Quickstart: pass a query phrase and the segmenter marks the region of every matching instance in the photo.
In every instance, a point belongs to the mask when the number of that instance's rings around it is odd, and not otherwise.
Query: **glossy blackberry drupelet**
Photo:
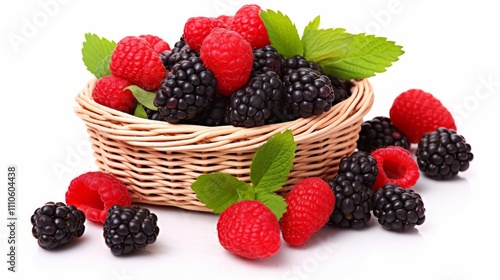
[[[203,110],[196,118],[191,121],[186,122],[190,124],[208,126],[219,126],[227,124],[225,118],[228,108],[230,97],[217,93],[216,94],[212,103],[209,107]]]
[[[371,188],[373,185],[379,172],[376,160],[368,153],[361,151],[354,151],[351,155],[344,157],[340,160],[338,172],[336,176],[343,176],[347,180],[351,182],[359,182],[368,188]]]
[[[153,120],[163,121],[163,117],[158,111],[154,110],[148,108],[143,105],[142,104],[144,111],[145,111],[148,118],[148,119]]]
[[[443,128],[438,128],[437,130],[424,134],[417,146],[416,154],[416,158],[420,171],[430,178],[438,180],[444,180],[449,179],[455,176],[460,172],[466,171],[469,167],[470,163],[473,159],[473,154],[471,151],[471,145],[466,142],[465,138],[454,130]]]
[[[183,60],[177,63],[173,66],[172,70],[162,82],[156,93],[154,101],[154,105],[158,108],[158,112],[163,115],[164,121],[171,123],[178,123],[183,120],[189,120],[193,119],[202,111],[211,105],[213,99],[216,93],[216,86],[217,82],[212,72],[204,66],[200,58],[195,56],[191,56],[187,60]]]
[[[136,206],[123,206],[115,205],[110,208],[104,223],[103,230],[103,236],[105,240],[105,244],[110,248],[112,254],[116,256],[125,255],[129,254],[137,250],[143,249],[156,241],[160,230],[157,224],[158,220],[157,216],[148,209]]]
[[[410,143],[407,137],[400,131],[396,129],[388,117],[382,116],[378,116],[370,120],[365,121],[362,125],[357,142],[357,149],[363,151],[370,153],[374,150],[380,148],[390,146],[400,146],[407,150],[410,150]]]
[[[170,50],[165,51],[160,54],[160,58],[164,66],[168,71],[172,70],[173,66],[180,61],[189,59],[192,56],[199,56],[199,53],[195,51],[190,49],[182,36],[174,45],[174,47]]]
[[[336,199],[334,210],[330,216],[329,223],[345,228],[361,229],[370,221],[373,208],[373,199],[372,201],[373,192],[371,189],[360,182],[347,180],[345,175],[336,175],[334,179],[328,181],[335,195]]]
[[[85,214],[74,206],[66,204],[62,202],[47,202],[44,206],[37,208],[31,218],[32,230],[32,234],[38,241],[39,246],[49,250],[57,248],[69,243],[76,238],[81,237],[85,231],[85,226],[84,224],[86,220]]]
[[[412,189],[404,189],[397,185],[388,183],[374,193],[373,198],[373,215],[378,218],[378,222],[387,230],[400,231],[407,230],[413,228],[417,225],[423,224],[425,220],[425,208],[421,196]]]
[[[327,74],[327,76],[330,80],[332,84],[332,87],[334,91],[334,100],[333,105],[335,105],[345,100],[351,96],[351,89],[353,85],[349,80],[342,80],[339,78],[333,75],[329,74]]]
[[[274,109],[283,97],[284,90],[282,81],[276,73],[272,71],[268,71],[261,74],[258,73],[250,77],[249,81],[240,89],[235,92],[231,96],[226,117],[226,123],[230,124],[237,127],[252,127],[264,125],[271,116]]]
[[[288,120],[293,120],[301,117],[306,118],[315,115],[319,115],[331,109],[334,101],[334,95],[332,85],[330,80],[327,76],[309,68],[301,68],[284,77],[285,94],[283,104],[284,111]]]
[[[268,71],[272,71],[277,73],[281,78],[281,69],[283,68],[285,60],[283,56],[273,47],[271,45],[267,45],[266,47],[254,49],[253,53],[254,57],[252,73],[264,73]]]
[[[316,71],[320,73],[321,74],[323,74],[323,70],[321,66],[320,66],[316,63],[312,61],[309,61],[302,56],[300,55],[295,55],[295,56],[282,60],[281,78],[284,80],[286,76],[287,76],[293,73],[297,70],[301,68],[308,68]]]

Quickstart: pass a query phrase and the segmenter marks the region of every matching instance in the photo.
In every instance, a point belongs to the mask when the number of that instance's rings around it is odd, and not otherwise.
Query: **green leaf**
[[[271,137],[258,149],[253,158],[250,168],[250,175],[251,181],[257,192],[258,191],[266,190],[268,192],[273,192],[281,188],[287,181],[288,176],[293,166],[293,162],[295,155],[296,144],[290,129]]]
[[[315,62],[320,65],[326,61],[344,56],[349,52],[349,48],[354,36],[354,35],[345,32],[345,29],[339,28],[334,29],[309,29],[305,31],[302,40],[304,51],[304,57],[309,60]]]
[[[198,176],[196,180],[191,186],[191,187],[196,193],[197,198],[208,207],[207,208],[211,209],[216,213],[221,213],[229,206],[241,200],[255,199],[254,189],[248,184],[242,181],[230,174],[214,172],[209,174],[205,174]]]
[[[96,78],[100,78],[111,74],[109,67],[110,60],[112,53],[116,47],[116,43],[100,37],[94,34],[86,33],[85,36],[85,41],[83,42],[82,53],[82,59],[89,72],[93,74]]]
[[[309,31],[313,30],[317,30],[319,28],[320,22],[320,16],[318,16],[311,21],[308,24],[304,29],[303,34],[303,36]]]
[[[284,197],[281,196],[274,193],[267,192],[263,191],[257,191],[256,194],[256,200],[263,202],[273,213],[276,217],[278,221],[280,220],[283,215],[286,211],[287,204],[284,198]]]
[[[158,109],[154,104],[154,100],[156,96],[156,93],[147,91],[135,85],[132,85],[127,87],[124,89],[129,89],[140,104],[144,105],[146,108],[157,111]]]
[[[401,47],[383,37],[377,37],[373,35],[366,35],[362,33],[354,36],[348,47],[348,51],[343,55],[336,57],[332,57],[322,60],[318,63],[326,73],[334,75],[342,79],[359,79],[371,77],[378,73],[385,72],[387,67],[391,66],[393,62],[397,61],[404,52]]]
[[[134,112],[134,116],[141,118],[147,119],[148,117],[148,116],[144,108],[141,104],[137,104],[137,105]]]
[[[281,54],[286,58],[296,55],[302,55],[303,51],[302,48],[301,39],[294,23],[290,19],[290,18],[279,11],[266,10],[259,13],[259,15],[266,27],[271,45]]]

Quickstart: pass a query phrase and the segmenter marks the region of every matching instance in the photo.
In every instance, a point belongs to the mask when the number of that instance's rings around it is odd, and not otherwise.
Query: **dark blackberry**
[[[44,206],[37,208],[31,218],[32,230],[32,234],[38,241],[39,246],[49,250],[57,248],[71,242],[74,239],[82,236],[85,230],[84,224],[86,219],[85,214],[74,206],[66,204],[62,202],[47,202]]]
[[[378,218],[378,221],[385,229],[397,231],[401,231],[413,228],[417,225],[423,224],[425,220],[425,208],[421,196],[412,189],[406,189],[394,184],[388,183],[374,193],[373,198],[373,215]]]
[[[378,116],[370,120],[365,121],[362,125],[357,142],[357,149],[363,151],[370,153],[374,150],[380,148],[390,146],[399,146],[407,150],[410,150],[410,143],[408,139],[401,131],[394,127],[394,126],[388,117],[382,116]]]
[[[294,72],[285,76],[284,81],[285,88],[284,109],[289,120],[292,120],[301,117],[306,118],[315,115],[319,115],[330,110],[333,104],[334,98],[333,90],[330,79],[326,76],[317,71],[307,68],[300,68]]]
[[[361,151],[356,151],[348,156],[342,158],[339,163],[339,169],[336,176],[343,176],[344,179],[353,182],[359,182],[366,186],[367,188],[371,188],[373,185],[379,172],[376,160],[368,153]]]
[[[154,101],[154,105],[158,108],[158,112],[164,117],[164,120],[170,123],[177,123],[183,120],[189,120],[193,119],[202,111],[210,106],[216,92],[216,80],[212,72],[204,66],[200,58],[193,56],[174,64],[172,70],[162,82],[156,93]]]
[[[266,47],[254,49],[253,53],[254,57],[252,73],[264,73],[268,71],[273,71],[277,73],[281,78],[281,70],[283,66],[284,61],[285,61],[282,55],[278,53],[276,49],[270,45],[264,46]]]
[[[176,42],[171,50],[167,50],[160,54],[160,58],[164,66],[168,71],[172,70],[173,66],[180,61],[189,59],[192,56],[200,56],[196,51],[190,49],[182,36],[179,41]]]
[[[188,123],[193,124],[207,126],[220,126],[226,124],[225,118],[228,106],[230,99],[229,97],[218,93],[217,92],[211,105],[200,113],[198,117]]]
[[[301,68],[309,68],[323,74],[323,70],[321,66],[314,62],[306,59],[303,56],[299,55],[295,55],[295,56],[285,59],[282,62],[281,77],[282,79],[286,78],[284,77],[293,73],[297,70]]]
[[[439,128],[436,130],[431,132],[425,133],[418,144],[415,154],[419,169],[428,177],[439,180],[444,180],[449,179],[455,176],[460,172],[466,171],[469,167],[470,163],[473,159],[473,155],[471,152],[471,146],[466,142],[465,138],[454,130],[443,128]]]
[[[351,96],[351,87],[354,85],[348,80],[343,80],[331,74],[327,74],[327,75],[330,80],[332,84],[332,87],[334,91],[334,96],[335,96],[333,105],[337,104],[345,100]]]
[[[264,73],[252,75],[247,83],[243,87],[232,94],[230,100],[226,117],[227,118],[226,123],[239,127],[252,127],[264,125],[271,116],[274,108],[282,98],[283,94],[283,83],[277,74],[271,70]]]
[[[154,110],[148,108],[143,105],[142,105],[144,109],[149,120],[155,120],[162,121],[163,119],[163,115],[161,115],[158,111]]]
[[[369,187],[358,181],[351,181],[345,178],[347,177],[341,174],[336,176],[333,180],[328,181],[334,192],[336,199],[334,209],[329,219],[329,223],[346,228],[361,229],[371,220],[371,212],[373,209],[373,199],[372,201],[373,191]]]
[[[116,256],[129,254],[136,250],[144,249],[148,245],[153,244],[157,239],[159,232],[159,228],[157,224],[158,219],[157,216],[146,208],[142,208],[137,206],[124,206],[114,205],[108,211],[107,216],[104,222],[103,231],[103,236],[105,240],[105,244],[110,248],[112,254]]]

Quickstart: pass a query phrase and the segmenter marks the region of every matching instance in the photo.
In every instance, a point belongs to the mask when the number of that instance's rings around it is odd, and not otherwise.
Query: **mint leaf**
[[[273,192],[281,188],[287,181],[289,173],[293,166],[293,162],[295,154],[296,144],[293,138],[292,132],[290,130],[286,130],[271,137],[258,149],[253,158],[250,168],[250,178],[252,183],[257,191],[262,191]]]
[[[263,191],[257,191],[255,197],[256,195],[256,200],[260,201],[266,205],[276,217],[278,221],[280,220],[283,215],[286,211],[287,204],[284,198],[284,197],[281,196],[274,193],[267,192]]]
[[[326,73],[334,75],[342,79],[361,79],[371,77],[378,73],[385,72],[387,67],[391,66],[393,62],[397,61],[404,52],[401,47],[383,37],[377,37],[373,35],[366,35],[362,33],[354,36],[352,40],[348,46],[348,50],[343,55],[328,57],[319,61],[318,63]]]
[[[309,60],[315,62],[320,65],[326,61],[344,56],[349,52],[349,48],[354,36],[354,35],[345,32],[346,29],[338,28],[336,29],[311,29],[305,30],[302,40],[304,51],[304,57]]]
[[[137,105],[134,111],[134,116],[141,118],[147,119],[148,117],[146,112],[144,108],[141,104],[137,104]]]
[[[317,30],[319,28],[320,22],[320,16],[318,16],[311,21],[308,24],[304,29],[303,34],[306,34],[308,31],[313,30]]]
[[[156,96],[156,93],[147,91],[135,85],[132,85],[127,87],[124,89],[129,89],[140,104],[144,105],[146,108],[157,111],[158,109],[154,104],[154,100]]]
[[[271,45],[281,54],[286,58],[296,55],[302,55],[303,52],[302,47],[301,40],[296,27],[289,17],[278,11],[266,10],[268,11],[262,11],[258,14],[266,27]]]
[[[229,206],[241,200],[255,199],[254,189],[248,184],[242,181],[230,174],[214,172],[215,173],[205,174],[198,176],[195,182],[190,186],[196,193],[197,198],[208,207],[207,208],[211,209],[216,213],[221,213]]]
[[[100,78],[111,74],[109,66],[111,55],[116,46],[116,43],[100,37],[94,34],[86,33],[85,36],[85,41],[83,42],[82,53],[82,59],[89,72],[93,74],[96,78]]]

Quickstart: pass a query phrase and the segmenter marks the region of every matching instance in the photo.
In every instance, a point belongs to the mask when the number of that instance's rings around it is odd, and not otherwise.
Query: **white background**
[[[64,195],[71,178],[95,168],[83,122],[74,114],[75,96],[91,77],[81,59],[81,47],[86,31],[117,41],[126,35],[155,34],[173,45],[181,35],[184,22],[191,16],[214,16],[234,13],[241,5],[253,2],[233,0],[149,1],[85,1],[27,0],[22,1],[2,1],[0,5],[1,87],[1,172],[0,210],[3,221],[0,227],[0,268],[2,279],[65,279],[136,280],[155,276],[164,279],[425,279],[432,280],[499,279],[498,202],[499,195],[496,135],[500,87],[499,17],[493,1],[414,1],[392,0],[366,1],[330,1],[329,8],[321,1],[253,1],[262,7],[284,12],[296,23],[299,31],[317,15],[321,15],[321,27],[342,27],[351,32],[364,32],[386,37],[403,46],[406,53],[388,71],[370,79],[375,89],[375,104],[366,119],[379,115],[387,115],[393,99],[400,93],[411,88],[419,88],[434,94],[454,115],[460,132],[472,146],[475,157],[469,170],[450,182],[437,182],[421,177],[414,189],[422,195],[427,210],[425,223],[409,233],[394,233],[383,230],[373,217],[368,228],[359,231],[325,228],[301,248],[291,248],[284,243],[278,254],[268,259],[257,261],[242,260],[225,251],[218,242],[215,228],[218,216],[165,207],[150,207],[159,217],[160,234],[157,242],[138,254],[122,258],[114,257],[105,245],[100,227],[88,222],[84,236],[63,249],[51,252],[40,249],[31,234],[30,216],[36,208],[48,201],[64,201]],[[10,163],[18,167],[17,244],[16,274],[7,271],[7,239],[10,233],[7,227],[7,167]]]

